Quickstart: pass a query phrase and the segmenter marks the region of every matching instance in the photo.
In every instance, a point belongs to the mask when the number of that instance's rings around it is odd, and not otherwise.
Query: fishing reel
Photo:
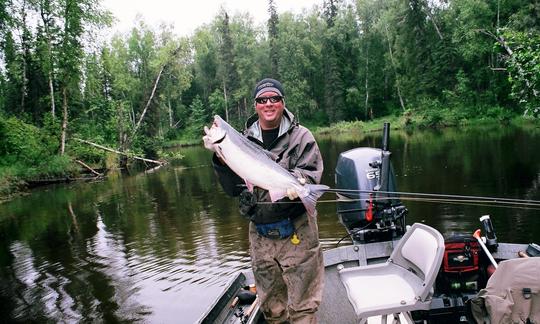
[[[396,226],[394,225],[401,222],[400,226],[404,228],[405,216],[408,213],[408,209],[403,205],[399,205],[397,206],[393,206],[383,209],[381,213],[382,214],[381,221],[382,224],[390,224],[390,226]]]
[[[349,230],[349,233],[354,241],[361,243],[367,243],[394,240],[398,239],[404,234],[406,229],[405,222],[405,217],[408,212],[407,208],[402,205],[396,206],[387,206],[383,208],[377,208],[376,206],[371,219],[369,217],[369,212],[365,212],[367,217],[365,225],[361,227],[355,227]]]

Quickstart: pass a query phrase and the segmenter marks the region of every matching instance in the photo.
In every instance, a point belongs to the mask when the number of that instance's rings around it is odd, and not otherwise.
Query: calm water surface
[[[101,182],[56,186],[35,190],[31,194],[0,205],[0,318],[7,322],[108,322],[195,323],[236,271],[249,267],[247,232],[248,222],[238,214],[236,200],[227,197],[220,188],[209,164],[210,154],[200,146],[181,150],[187,157],[178,165],[172,165],[155,172],[127,177],[114,177]],[[392,132],[390,149],[400,191],[500,197],[540,200],[540,127],[523,130],[503,127],[454,129],[439,131]],[[472,232],[479,227],[478,217],[490,213],[500,241],[540,243],[540,210],[533,210],[404,201],[409,209],[408,223],[423,222],[436,227],[442,232]],[[359,146],[380,146],[380,134],[367,135],[351,134],[340,138],[320,137],[319,142],[325,161],[324,183],[333,186],[335,163],[340,152]],[[319,227],[324,248],[332,248],[346,234],[335,214],[334,196],[327,194],[322,197],[319,206]]]

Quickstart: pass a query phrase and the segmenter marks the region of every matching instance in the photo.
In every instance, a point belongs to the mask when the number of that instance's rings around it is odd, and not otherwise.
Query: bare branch
[[[76,162],[84,167],[93,173],[97,176],[102,176],[102,174],[96,171],[92,168],[83,162],[79,160],[75,160]]]
[[[146,162],[155,163],[153,164],[163,165],[167,164],[166,162],[149,159],[136,156],[129,154],[113,149],[82,139],[74,138],[74,140],[99,148],[103,150],[111,152],[128,157]]]

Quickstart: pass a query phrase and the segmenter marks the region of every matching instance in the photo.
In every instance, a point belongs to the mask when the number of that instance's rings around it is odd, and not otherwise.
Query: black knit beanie
[[[283,97],[284,95],[284,91],[281,83],[278,81],[274,79],[270,78],[267,78],[263,79],[257,83],[253,92],[253,98],[256,98],[261,94],[267,91],[272,91]]]

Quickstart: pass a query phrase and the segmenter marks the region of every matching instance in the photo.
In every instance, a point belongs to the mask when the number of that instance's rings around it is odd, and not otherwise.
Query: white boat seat
[[[395,318],[399,322],[398,314],[402,313],[404,318],[412,323],[409,312],[413,310],[424,310],[429,309],[434,282],[441,264],[444,252],[444,240],[441,234],[433,228],[423,224],[415,223],[397,244],[390,257],[386,263],[345,268],[339,271],[341,280],[346,288],[348,297],[356,313],[359,323],[365,323],[368,317],[382,315],[382,319],[386,324],[386,315],[395,314]]]

